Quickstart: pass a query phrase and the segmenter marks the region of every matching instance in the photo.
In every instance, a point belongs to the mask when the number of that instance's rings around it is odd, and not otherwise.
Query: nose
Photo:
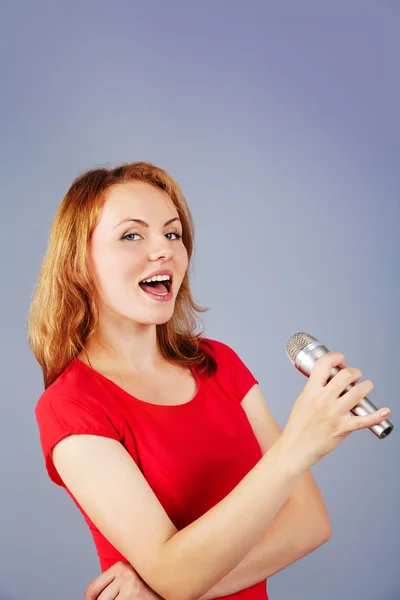
[[[149,260],[153,261],[162,260],[168,261],[172,259],[174,252],[172,248],[168,246],[169,241],[164,238],[159,242],[154,242],[151,249],[149,250],[148,255]]]

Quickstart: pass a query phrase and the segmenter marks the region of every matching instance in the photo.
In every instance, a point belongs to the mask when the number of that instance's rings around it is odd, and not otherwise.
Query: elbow
[[[303,540],[300,546],[301,551],[307,554],[317,549],[321,546],[328,542],[331,538],[332,534],[332,527],[330,522],[323,521],[325,522],[318,524],[318,526],[314,527],[312,533],[309,530],[308,535],[304,536]]]
[[[308,534],[299,544],[298,550],[301,557],[310,554],[329,541],[332,535],[332,531],[330,527],[325,527],[322,529],[320,529],[312,535]]]
[[[330,540],[332,536],[332,524],[328,514],[326,510],[321,513],[314,514],[313,524],[312,529],[314,532],[314,538],[319,546],[324,544]]]
[[[319,531],[317,539],[317,547],[318,547],[326,543],[331,539],[332,535],[332,526],[329,520],[328,521],[323,523],[320,528]]]
[[[322,525],[323,539],[323,543],[325,543],[331,539],[332,535],[332,524],[329,518],[330,517],[327,517],[324,522],[323,527]]]

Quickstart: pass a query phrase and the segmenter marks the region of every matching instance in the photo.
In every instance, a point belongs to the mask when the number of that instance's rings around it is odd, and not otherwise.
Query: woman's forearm
[[[164,545],[156,560],[158,570],[151,579],[160,583],[158,593],[168,600],[191,600],[197,599],[208,591],[246,557],[254,545],[258,544],[268,526],[275,517],[299,481],[303,473],[301,469],[294,466],[298,457],[289,452],[279,438],[269,451],[226,497],[201,517],[171,537]]]
[[[331,532],[329,520],[322,497],[310,472],[306,471],[300,483],[267,528],[262,537],[241,562],[234,567],[227,575],[201,596],[198,600],[209,600],[235,593],[265,580],[313,551],[330,539]]]

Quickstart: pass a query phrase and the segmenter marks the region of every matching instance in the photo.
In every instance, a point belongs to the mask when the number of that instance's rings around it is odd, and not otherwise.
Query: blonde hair
[[[86,266],[88,243],[105,201],[107,189],[112,185],[132,181],[144,182],[159,187],[167,193],[177,209],[183,228],[182,240],[188,253],[189,267],[193,251],[194,227],[190,210],[178,183],[163,169],[147,162],[135,162],[123,164],[111,169],[102,168],[89,170],[77,177],[70,186],[58,209],[51,228],[48,247],[41,267],[29,310],[28,327],[29,346],[42,369],[45,389],[52,384],[76,356],[84,349],[85,343],[98,329],[98,311],[94,299],[94,285]],[[167,323],[157,325],[157,342],[163,356],[169,361],[186,366],[196,366],[203,372],[211,373],[216,370],[215,359],[198,344],[203,331],[196,333],[198,318],[196,314],[209,310],[195,303],[190,290],[188,268],[176,298],[173,316]]]

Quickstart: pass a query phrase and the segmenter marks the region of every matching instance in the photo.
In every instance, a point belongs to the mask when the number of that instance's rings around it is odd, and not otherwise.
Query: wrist
[[[275,443],[272,448],[276,454],[281,464],[281,467],[285,470],[289,477],[300,477],[310,466],[306,456],[299,444],[295,442],[291,436],[284,430]]]

